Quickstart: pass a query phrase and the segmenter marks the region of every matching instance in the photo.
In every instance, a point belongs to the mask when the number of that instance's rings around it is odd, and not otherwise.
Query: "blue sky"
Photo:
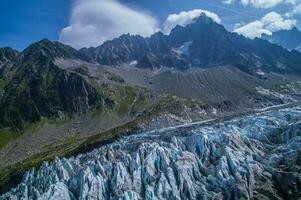
[[[52,40],[58,39],[58,32],[68,23],[68,19],[71,7],[71,1],[67,0],[28,0],[24,1],[16,0],[1,0],[0,5],[0,47],[9,46],[21,50],[29,44],[42,38],[48,38]]]
[[[221,20],[221,22],[228,30],[232,31],[237,28],[244,27],[237,30],[241,33],[251,37],[255,36],[266,31],[274,31],[280,29],[286,29],[291,26],[297,25],[299,28],[301,17],[301,0],[228,0],[228,4],[222,0],[121,0],[113,5],[111,5],[112,0],[28,0],[24,1],[16,0],[1,0],[0,9],[0,47],[9,46],[21,50],[31,43],[39,40],[45,38],[52,40],[58,40],[79,48],[83,46],[96,46],[105,40],[110,39],[110,36],[114,37],[123,32],[129,32],[135,34],[148,35],[154,31],[162,29],[165,21],[168,16],[173,13],[177,14],[183,11],[188,11],[196,9],[206,10],[217,14]],[[264,24],[267,19],[272,19],[278,20],[270,24]],[[247,35],[255,28],[259,33],[256,35]],[[126,19],[128,15],[129,23],[125,22],[121,25],[118,21]],[[273,13],[265,19],[262,18],[273,11]],[[141,30],[141,24],[147,24],[145,28]],[[295,9],[300,3],[300,11]],[[257,23],[248,24],[255,21]],[[280,27],[275,28],[275,24]],[[106,7],[112,8],[111,10]]]

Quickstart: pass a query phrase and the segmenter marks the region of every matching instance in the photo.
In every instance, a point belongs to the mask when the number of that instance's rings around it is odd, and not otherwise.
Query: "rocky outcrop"
[[[106,65],[116,65],[125,63],[129,63],[133,61],[141,59],[144,55],[151,51],[151,49],[146,39],[140,36],[132,36],[128,34],[122,36],[111,41],[107,41],[102,45],[98,47],[94,48],[84,48],[79,51],[88,56],[92,62],[94,62]]]
[[[296,108],[288,109],[250,116],[226,122],[209,125],[190,125],[159,130],[124,138],[112,144],[104,146],[89,153],[66,159],[57,159],[51,163],[44,163],[38,171],[32,170],[25,174],[22,182],[14,189],[0,197],[0,199],[118,199],[280,199],[297,199],[301,194],[301,178],[300,174],[301,166],[300,160],[301,146],[300,124],[301,108]]]
[[[9,63],[11,64],[16,58],[18,54],[18,51],[15,50],[11,48],[6,47],[8,48],[0,48],[0,68],[5,64]]]

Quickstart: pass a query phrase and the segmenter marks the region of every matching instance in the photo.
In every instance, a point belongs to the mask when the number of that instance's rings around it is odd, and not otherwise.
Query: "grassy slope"
[[[0,149],[6,146],[16,135],[17,134],[13,132],[8,130],[4,130],[0,131]]]
[[[136,115],[144,110],[148,103],[151,94],[150,92],[140,88],[134,88],[123,85],[99,84],[94,80],[93,84],[99,92],[115,102],[114,106],[106,108],[105,110],[97,110],[90,114],[94,117],[102,117],[106,116],[112,119],[112,123],[116,119],[131,115],[129,118],[133,118],[132,116]],[[23,175],[25,171],[33,167],[36,167],[40,165],[42,161],[53,160],[56,156],[61,157],[72,154],[71,153],[79,148],[82,149],[82,145],[94,139],[88,138],[82,138],[70,137],[65,139],[61,143],[49,144],[44,147],[41,152],[30,157],[14,165],[0,170],[0,192],[6,189]],[[0,132],[0,150],[3,148],[15,138],[22,134],[33,132],[44,126],[46,124],[52,124],[59,126],[64,124],[65,120],[52,120],[44,119],[39,122],[30,125],[24,130],[18,133],[11,131],[4,130]],[[112,130],[105,133],[100,133],[99,136],[103,140],[108,140],[116,136],[115,135],[116,131]],[[125,130],[122,128],[116,128],[119,130]],[[131,126],[126,124],[123,127]]]

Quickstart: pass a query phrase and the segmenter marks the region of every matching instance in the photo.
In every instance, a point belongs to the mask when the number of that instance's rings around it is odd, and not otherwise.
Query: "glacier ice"
[[[15,188],[0,197],[1,200],[8,199],[37,199],[41,200],[56,199],[68,200],[79,199],[174,199],[290,199],[301,198],[301,108],[296,107],[237,118],[229,121],[202,125],[196,124],[152,131],[143,134],[124,137],[113,143],[104,146],[88,153],[69,158],[57,159],[51,163],[45,162],[37,171],[33,169],[25,174],[21,183]]]

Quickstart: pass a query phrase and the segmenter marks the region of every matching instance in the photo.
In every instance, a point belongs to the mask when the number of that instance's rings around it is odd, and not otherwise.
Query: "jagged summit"
[[[184,70],[192,68],[207,68],[221,66],[234,66],[245,72],[252,74],[256,74],[259,72],[296,73],[300,73],[301,55],[296,52],[290,52],[276,45],[271,44],[261,39],[248,39],[235,33],[228,32],[224,27],[205,15],[195,18],[194,22],[185,26],[177,26],[172,29],[169,35],[158,32],[147,38],[137,35],[124,34],[119,37],[112,40],[108,41],[97,47],[84,48],[77,51],[76,49],[58,42],[52,42],[46,39],[40,41],[31,45],[22,52],[23,58],[31,60],[37,58],[46,57],[52,60],[56,58],[71,59],[78,59],[93,63],[105,65],[119,65],[133,63],[137,63],[136,67],[150,68],[153,69],[164,67],[174,68],[180,70]],[[297,28],[291,30],[297,33]]]
[[[83,48],[78,51],[71,47],[58,42],[54,42],[44,39],[31,45],[22,52],[23,57],[33,59],[35,55],[38,58],[45,56],[51,59],[59,58],[70,59],[80,59],[85,61],[97,63],[105,65],[118,65],[135,61],[139,63],[137,66],[145,66],[149,65],[145,62],[147,57],[153,57],[156,61],[155,68],[159,68],[163,66],[180,69],[186,69],[192,67],[199,67],[204,68],[227,65],[232,65],[253,74],[257,71],[270,71],[291,73],[299,71],[296,67],[301,63],[299,56],[296,52],[292,54],[274,45],[270,45],[257,39],[251,40],[227,31],[223,26],[217,23],[212,19],[204,14],[195,19],[193,23],[185,26],[177,26],[172,29],[169,35],[165,35],[160,32],[156,33],[148,38],[137,35],[124,34],[97,47]],[[289,31],[297,36],[299,32],[296,27]],[[186,50],[185,55],[180,53],[184,46]],[[148,67],[154,68],[154,63]],[[290,42],[296,46],[297,42]],[[279,34],[284,32],[286,31],[280,31]]]
[[[210,18],[205,15],[201,15],[200,17],[196,18],[194,22],[185,26],[177,26],[171,30],[170,35],[165,35],[161,33],[157,33],[148,38],[126,34],[116,39],[109,41],[98,47],[80,50],[81,53],[86,55],[94,62],[106,65],[116,65],[138,61],[137,67],[161,68],[163,66],[179,69],[180,70],[192,68],[206,68],[229,65],[234,66],[248,73],[255,74],[259,71],[283,73],[299,73],[299,67],[301,63],[301,55],[295,52],[291,53],[277,46],[259,39],[251,40],[237,34],[229,32],[221,25],[215,22]],[[183,47],[185,51],[183,55]]]

